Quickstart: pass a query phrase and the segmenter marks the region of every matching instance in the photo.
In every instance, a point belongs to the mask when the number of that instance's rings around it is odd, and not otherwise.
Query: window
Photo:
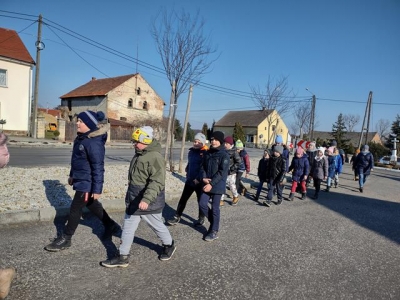
[[[143,109],[146,110],[147,110],[147,105],[148,107],[147,101],[144,101],[143,104]]]
[[[274,125],[272,125],[272,131],[274,132],[276,130],[276,126]]]
[[[0,86],[5,87],[7,87],[7,70],[1,69],[0,70]]]
[[[139,86],[137,89],[137,95],[140,95],[141,94],[141,90]]]
[[[133,106],[133,100],[130,98],[128,101],[128,108],[132,108]]]

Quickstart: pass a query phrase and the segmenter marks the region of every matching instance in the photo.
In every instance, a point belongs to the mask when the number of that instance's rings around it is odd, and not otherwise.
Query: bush
[[[368,143],[369,147],[369,151],[373,154],[374,158],[375,162],[376,161],[380,158],[387,155],[391,155],[390,152],[390,150],[384,146],[380,144],[374,143]]]
[[[53,133],[54,136],[57,137],[61,134],[60,133],[58,130],[54,130]]]

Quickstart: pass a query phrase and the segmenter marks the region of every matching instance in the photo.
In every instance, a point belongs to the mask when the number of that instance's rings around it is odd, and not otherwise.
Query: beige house
[[[102,111],[105,113],[107,118],[131,123],[136,120],[151,119],[162,119],[163,111],[165,103],[161,98],[139,73],[123,76],[101,79],[92,78],[92,80],[60,97],[61,99],[61,108],[64,112],[63,118],[72,120],[74,116],[85,110]]]
[[[276,110],[251,110],[247,111],[230,111],[218,121],[214,124],[213,131],[220,131],[224,132],[225,136],[232,135],[236,122],[240,123],[246,136],[246,146],[253,146],[264,147],[267,145],[271,145],[274,143],[276,135],[281,135],[285,144],[286,144],[290,141],[289,132],[287,127],[279,115]]]
[[[0,28],[0,116],[0,120],[5,120],[6,124],[0,125],[6,133],[16,135],[28,135],[30,126],[32,90],[32,81],[33,67],[35,63],[16,31],[4,28]]]

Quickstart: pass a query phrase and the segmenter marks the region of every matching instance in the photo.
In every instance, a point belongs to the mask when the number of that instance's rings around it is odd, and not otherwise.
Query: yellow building
[[[276,110],[251,110],[247,111],[230,111],[218,121],[214,124],[213,131],[222,131],[227,136],[232,135],[236,123],[240,123],[244,131],[246,138],[246,146],[251,147],[251,146],[262,147],[270,146],[274,143],[276,135],[281,135],[285,144],[290,142],[289,132],[287,127],[282,119],[279,115]]]

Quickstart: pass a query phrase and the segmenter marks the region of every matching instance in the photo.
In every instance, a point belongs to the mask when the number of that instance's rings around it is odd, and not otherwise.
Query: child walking
[[[162,219],[162,211],[165,205],[165,162],[160,153],[161,149],[161,145],[157,140],[153,139],[153,128],[149,126],[144,126],[133,132],[132,137],[135,148],[135,154],[131,161],[128,176],[128,187],[125,199],[126,207],[119,255],[109,260],[101,262],[102,266],[110,268],[119,267],[127,267],[129,263],[130,249],[133,242],[136,230],[141,220],[143,220],[151,227],[163,244],[163,250],[159,258],[161,260],[169,260],[174,254],[176,247],[169,231]]]
[[[313,178],[314,185],[315,189],[315,192],[313,197],[316,201],[317,200],[319,195],[320,190],[321,182],[327,179],[328,173],[328,160],[325,156],[324,154],[325,152],[325,148],[321,147],[319,147],[316,152],[317,153],[313,160],[310,173]]]
[[[240,157],[234,145],[233,139],[231,136],[227,136],[224,140],[224,142],[225,148],[229,155],[230,159],[228,176],[226,182],[231,192],[233,197],[232,204],[233,206],[238,204],[239,198],[239,194],[236,187],[236,178],[240,163]],[[224,205],[224,198],[225,192],[222,196],[220,203],[220,207]]]
[[[187,165],[185,169],[186,173],[186,180],[177,208],[175,215],[173,219],[167,221],[168,224],[172,226],[180,222],[181,217],[186,206],[187,202],[193,193],[195,191],[197,198],[198,203],[202,192],[202,185],[198,179],[200,175],[201,169],[202,160],[205,153],[208,149],[206,145],[206,139],[203,133],[197,133],[194,138],[193,147],[190,148],[188,154],[188,161]],[[199,208],[198,221],[193,225],[198,226],[204,224],[204,216]]]
[[[235,143],[236,150],[238,151],[240,159],[240,163],[238,169],[236,177],[236,186],[238,193],[240,189],[240,194],[244,197],[247,191],[247,190],[241,180],[242,177],[245,172],[245,177],[247,177],[250,172],[250,161],[249,156],[247,152],[244,148],[244,144],[241,140],[237,140]]]
[[[291,191],[289,195],[289,200],[293,202],[294,196],[298,185],[300,183],[302,196],[301,199],[304,200],[306,199],[306,184],[310,169],[308,157],[304,152],[303,148],[299,146],[296,150],[295,156],[292,160],[291,164],[289,168],[289,172],[293,171],[292,172],[292,182]]]
[[[273,154],[269,160],[267,171],[266,178],[268,178],[268,191],[267,200],[262,203],[266,206],[270,207],[273,196],[273,191],[275,188],[277,195],[278,199],[276,205],[280,205],[282,202],[283,179],[286,172],[286,162],[282,155],[284,149],[282,145],[275,145],[273,148]]]
[[[202,166],[202,172],[203,192],[200,198],[199,206],[204,215],[208,218],[210,225],[208,232],[204,239],[204,240],[209,242],[218,238],[218,233],[220,225],[220,203],[222,195],[225,193],[226,186],[226,182],[228,175],[230,158],[224,146],[224,132],[216,131],[212,133],[211,142],[211,147],[205,154]],[[209,202],[211,199],[211,209],[209,206]]]
[[[82,214],[82,210],[85,206],[95,215],[101,220],[105,228],[103,239],[109,239],[114,234],[120,233],[120,226],[114,221],[109,216],[99,201],[102,192],[104,180],[104,168],[105,146],[109,124],[103,124],[102,121],[106,119],[103,112],[84,111],[78,115],[77,126],[77,136],[74,142],[71,160],[71,168],[68,181],[69,185],[72,185],[75,192],[71,205],[68,220],[64,232],[51,243],[45,247],[45,250],[55,252],[69,248],[71,245],[71,239],[77,228]]]
[[[256,194],[254,200],[258,202],[259,198],[264,182],[268,182],[267,176],[267,172],[269,161],[270,156],[269,154],[269,150],[265,148],[263,156],[260,160],[258,165],[258,169],[257,173],[259,180],[259,184],[257,188]]]
[[[333,154],[333,153],[335,150],[336,149],[332,146],[328,148],[326,152],[328,156],[327,158],[328,162],[328,172],[327,185],[325,191],[328,192],[329,192],[332,184],[332,180],[336,179],[335,178],[336,166],[335,158]]]

